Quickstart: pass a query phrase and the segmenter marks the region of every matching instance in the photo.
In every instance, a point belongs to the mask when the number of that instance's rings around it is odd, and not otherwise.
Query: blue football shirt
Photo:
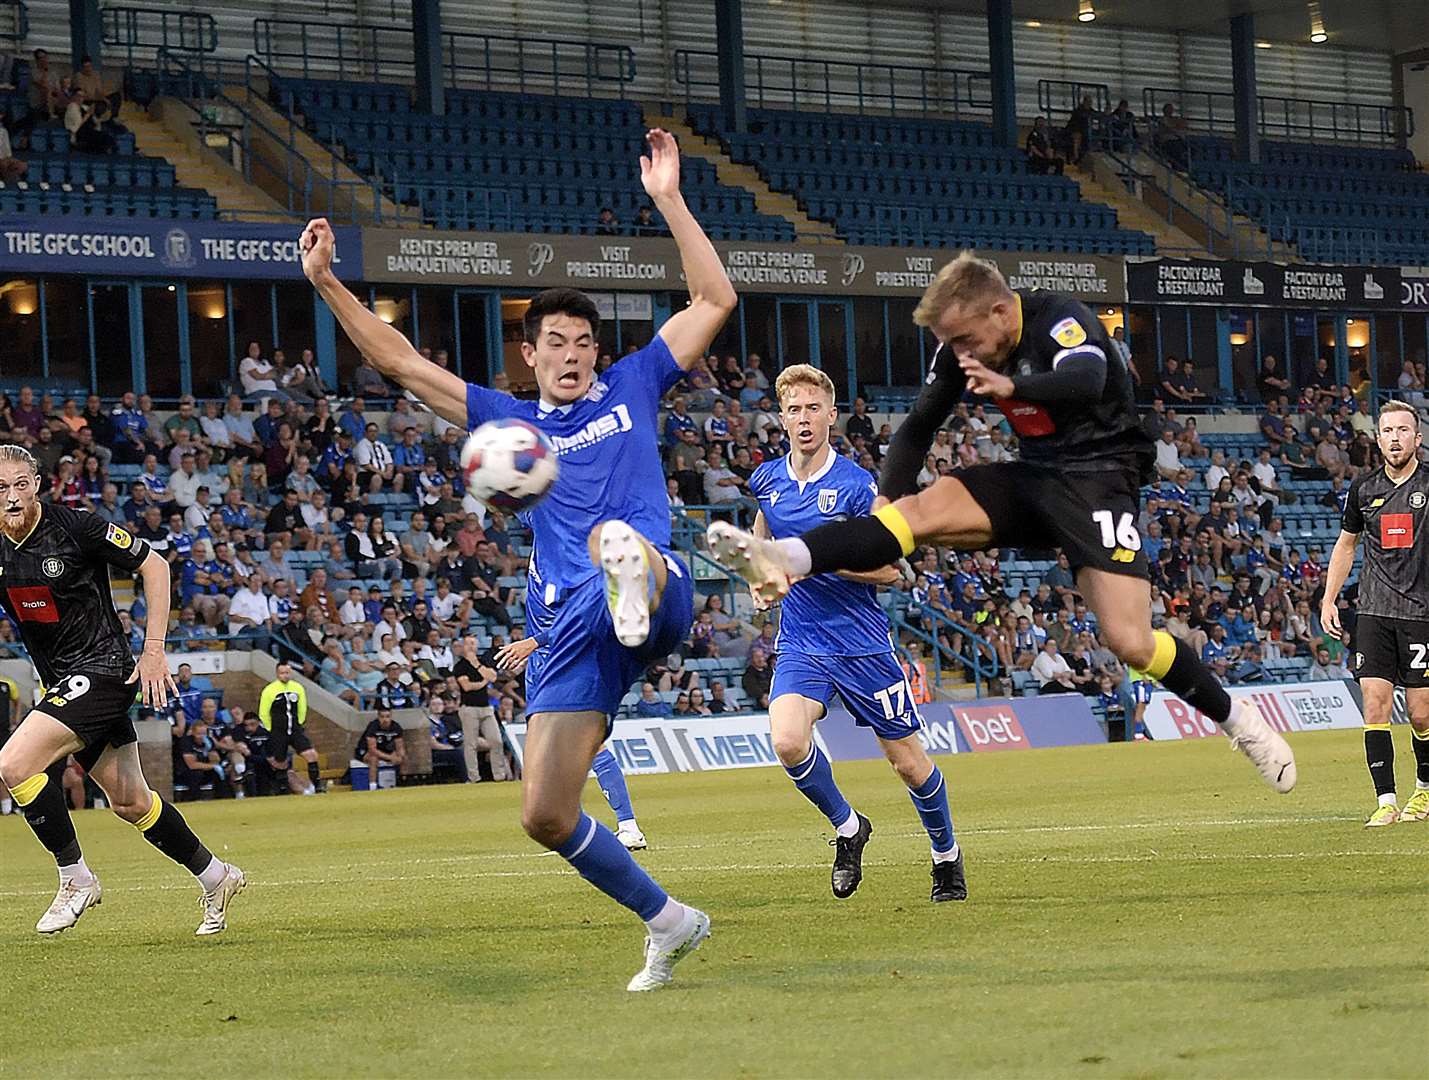
[[[877,601],[876,588],[824,573],[796,582],[783,602],[775,651],[832,656],[863,656],[887,653],[891,650],[889,621]],[[757,500],[771,535],[778,539],[798,536],[822,524],[869,514],[877,493],[876,482],[865,469],[829,449],[827,462],[802,483],[794,478],[788,457],[764,463],[750,477],[749,490]]]
[[[552,602],[599,572],[590,559],[587,543],[589,532],[599,523],[613,518],[626,522],[660,550],[669,550],[671,538],[670,510],[659,446],[658,410],[662,396],[685,374],[659,335],[645,348],[618,361],[594,382],[585,397],[569,405],[553,407],[539,401],[519,400],[501,392],[467,383],[468,430],[496,419],[514,418],[526,421],[545,433],[556,449],[560,470],[558,480],[545,498],[520,518],[533,529],[534,543],[530,574],[533,586],[543,591]]]

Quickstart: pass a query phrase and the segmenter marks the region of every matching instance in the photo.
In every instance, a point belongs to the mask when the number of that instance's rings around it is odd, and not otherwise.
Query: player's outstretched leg
[[[784,693],[770,702],[770,721],[773,748],[795,786],[826,818],[835,831],[835,857],[831,872],[831,887],[835,898],[849,898],[861,883],[863,851],[873,832],[872,822],[851,807],[834,781],[831,764],[813,737],[813,725],[825,710],[822,702],[793,693]]]
[[[1107,645],[1124,663],[1145,673],[1218,724],[1231,741],[1231,748],[1244,753],[1270,787],[1282,794],[1292,791],[1298,778],[1294,755],[1285,739],[1266,722],[1250,697],[1236,705],[1192,648],[1165,631],[1151,629],[1149,583],[1142,578],[1083,567],[1077,574],[1077,586],[1097,618]]]
[[[592,764],[598,784],[617,819],[616,837],[628,851],[643,850],[648,846],[646,838],[638,825],[632,803],[623,773],[613,753],[605,746],[596,756]]]
[[[67,755],[83,748],[83,743],[69,728],[43,713],[31,712],[0,751],[0,774],[37,839],[56,858],[60,884],[55,898],[36,926],[38,933],[57,933],[74,925],[88,908],[100,905],[102,892],[99,882],[84,861],[65,797],[62,780]]]
[[[674,965],[697,948],[711,933],[708,915],[672,899],[634,859],[609,830],[580,810],[580,794],[597,752],[606,737],[606,717],[598,712],[543,712],[530,717],[524,758],[523,797],[523,828],[532,839],[561,855],[585,880],[644,920],[647,930],[644,965],[627,986],[628,991],[654,991],[672,980]]]
[[[175,807],[149,788],[141,770],[136,743],[105,749],[90,774],[104,791],[115,814],[136,827],[150,844],[194,875],[202,889],[203,920],[195,932],[197,936],[209,936],[226,930],[226,910],[232,898],[246,886],[246,880],[241,870],[216,858],[201,842]]]
[[[588,536],[588,545],[593,562],[602,568],[606,583],[606,597],[617,639],[624,647],[635,648],[644,644],[650,632],[651,613],[658,609],[660,596],[665,586],[667,570],[663,557],[637,530],[617,519],[600,523]]]
[[[962,850],[955,837],[944,776],[928,755],[918,737],[914,735],[897,740],[879,739],[885,755],[908,789],[911,801],[930,839],[932,858],[931,874],[933,881],[930,898],[934,902],[965,901],[968,896]]]

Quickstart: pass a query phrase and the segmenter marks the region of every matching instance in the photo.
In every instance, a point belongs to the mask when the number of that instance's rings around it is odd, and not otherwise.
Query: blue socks
[[[796,786],[827,818],[836,829],[846,824],[852,817],[853,811],[835,783],[829,761],[816,742],[811,742],[811,750],[807,758],[796,766],[785,766],[785,770]]]
[[[608,748],[602,748],[591,763],[602,792],[615,814],[618,822],[635,821],[635,816],[624,776],[614,755]]]
[[[946,787],[942,773],[935,764],[928,778],[919,787],[909,787],[909,794],[915,808],[930,838],[933,852],[937,855],[953,852],[956,847],[951,816],[949,811]]]
[[[557,852],[592,885],[648,922],[661,912],[668,899],[666,892],[642,869],[609,829],[582,813],[574,832]]]

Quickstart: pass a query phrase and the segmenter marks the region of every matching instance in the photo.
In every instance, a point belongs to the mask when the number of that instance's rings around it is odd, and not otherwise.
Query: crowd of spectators
[[[519,601],[524,565],[521,529],[464,493],[459,466],[462,431],[395,391],[372,369],[358,370],[350,399],[328,398],[309,350],[295,364],[252,343],[239,369],[241,393],[200,402],[186,396],[165,416],[146,395],[59,401],[26,387],[0,401],[0,439],[29,446],[46,476],[51,500],[93,512],[134,531],[171,562],[174,595],[171,649],[199,649],[220,636],[232,647],[267,650],[313,682],[359,709],[426,708],[437,767],[456,780],[514,775],[502,732],[525,708],[523,676],[503,669],[497,654],[526,637]],[[1156,445],[1157,482],[1146,490],[1138,525],[1151,569],[1154,621],[1193,645],[1227,683],[1265,680],[1267,660],[1314,658],[1314,673],[1341,671],[1342,645],[1317,625],[1324,551],[1289,539],[1278,511],[1293,500],[1281,476],[1330,479],[1326,513],[1339,510],[1350,478],[1376,463],[1370,414],[1355,387],[1316,383],[1292,399],[1272,357],[1261,371],[1263,444],[1251,461],[1205,451],[1194,418],[1177,412],[1198,402],[1193,365],[1168,357],[1143,424]],[[1079,692],[1118,710],[1134,674],[1104,647],[1063,554],[1022,552],[1021,557],[1055,559],[1035,589],[1009,589],[998,550],[959,554],[925,546],[909,558],[902,592],[905,668],[926,701],[929,665],[971,673],[976,666],[993,691],[1010,689],[1026,671],[1044,693]],[[762,357],[706,357],[668,397],[661,432],[673,516],[716,512],[749,523],[755,509],[747,485],[754,468],[789,451]],[[703,598],[684,648],[648,670],[632,712],[645,717],[699,715],[767,706],[774,645],[773,621],[714,594]],[[998,412],[964,402],[937,434],[916,481],[920,487],[975,464],[1013,459],[1017,441]],[[251,710],[231,707],[209,718],[203,694],[181,698],[170,722],[205,757],[231,755],[252,731]],[[832,435],[834,447],[876,476],[893,434],[858,397]],[[147,625],[143,597],[137,595],[120,617],[138,649]],[[12,626],[0,622],[0,647],[15,640]],[[109,478],[120,465],[135,473],[121,484]],[[1192,480],[1202,469],[1206,495]]]
[[[128,132],[119,119],[123,98],[122,88],[102,72],[88,54],[82,57],[78,69],[66,74],[53,67],[46,49],[35,49],[22,70],[15,73],[25,88],[25,105],[17,116],[7,112],[0,120],[0,181],[23,180],[28,171],[27,163],[16,155],[16,150],[30,150],[36,128],[63,126],[67,133],[70,150],[87,154],[113,154],[116,149],[116,136]]]

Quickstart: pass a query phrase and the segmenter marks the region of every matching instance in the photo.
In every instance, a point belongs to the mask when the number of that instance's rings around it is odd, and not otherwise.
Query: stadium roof
[[[1329,44],[1403,53],[1429,46],[1429,0],[1296,0],[1199,0],[1189,5],[1182,0],[1091,0],[1097,24],[1213,34],[1228,34],[1231,16],[1245,11],[1255,14],[1257,39],[1271,42],[1310,43],[1312,7],[1318,8]],[[1014,16],[1020,20],[1075,22],[1080,0],[1013,0]],[[943,9],[969,13],[986,13],[986,0],[934,0]]]

